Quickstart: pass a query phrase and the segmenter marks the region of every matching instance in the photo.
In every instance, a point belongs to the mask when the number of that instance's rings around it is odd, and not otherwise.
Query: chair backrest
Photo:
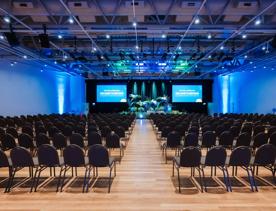
[[[236,146],[236,147],[241,146],[250,146],[251,139],[251,135],[249,133],[245,132],[245,133],[240,134],[237,139]]]
[[[60,131],[57,127],[53,126],[49,128],[48,132],[50,137],[53,137],[55,133],[59,133]]]
[[[115,132],[120,138],[124,138],[125,136],[125,129],[123,127],[119,126],[115,128]]]
[[[168,135],[172,130],[170,126],[164,126],[161,130],[161,136],[165,138],[167,138]]]
[[[36,138],[36,144],[38,148],[40,145],[46,144],[50,144],[50,140],[48,136],[46,134],[42,133],[40,133]]]
[[[20,134],[18,138],[18,142],[19,146],[21,146],[27,148],[27,149],[34,148],[33,140],[31,136],[29,134],[23,133],[21,134]]]
[[[2,147],[4,151],[5,149],[5,151],[13,148],[16,147],[16,143],[14,138],[11,134],[7,133],[6,132],[4,139],[2,141]]]
[[[237,137],[238,136],[240,132],[240,128],[237,126],[231,126],[230,129],[229,129],[233,136],[233,137]]]
[[[54,147],[58,149],[62,149],[66,147],[67,145],[67,143],[65,135],[64,135],[61,133],[56,133],[55,135],[54,133],[53,139],[52,139]]]
[[[19,146],[12,149],[10,155],[12,161],[12,165],[15,167],[25,167],[34,166],[34,164],[31,153],[25,148]]]
[[[259,165],[273,165],[275,164],[276,154],[276,147],[274,145],[270,144],[265,144],[258,148],[258,149],[255,156],[254,163],[254,164]]]
[[[232,152],[230,156],[229,165],[230,166],[249,166],[251,158],[251,151],[249,147],[247,146],[240,146],[236,148],[235,148]]]
[[[84,141],[82,135],[77,133],[73,133],[70,137],[70,144],[73,144],[78,146],[82,148],[84,147]]]
[[[31,136],[32,138],[33,136],[33,128],[29,126],[25,126],[23,127],[22,128],[22,133],[25,133]]]
[[[275,146],[276,146],[276,132],[275,132],[271,134],[269,138],[269,143]]]
[[[111,128],[108,126],[104,126],[101,131],[101,136],[105,138],[111,133]]]
[[[224,147],[220,146],[215,146],[208,151],[206,155],[205,165],[208,166],[224,166],[225,164],[226,159],[227,155],[226,150]]]
[[[268,130],[268,133],[270,137],[275,131],[276,133],[276,126],[270,126]]]
[[[219,145],[223,146],[228,147],[233,145],[234,138],[231,132],[229,131],[224,131],[219,137]]]
[[[45,144],[38,147],[37,153],[39,165],[45,166],[52,167],[59,165],[59,158],[57,150],[52,146],[48,144]]]
[[[184,146],[186,147],[191,146],[198,146],[198,134],[194,133],[188,133],[186,137],[185,138]]]
[[[18,138],[18,134],[17,130],[13,127],[9,127],[6,129],[6,133],[7,133],[11,134],[14,138]]]
[[[73,130],[71,126],[70,125],[66,125],[63,129],[63,134],[68,137],[72,135]]]
[[[174,131],[170,132],[167,136],[167,147],[175,148],[180,146],[181,144],[181,138],[180,134],[177,131]]]
[[[254,137],[253,142],[253,147],[256,148],[257,148],[267,143],[268,143],[268,138],[269,138],[267,133],[261,132],[259,133]]]
[[[105,167],[109,165],[109,156],[108,151],[104,146],[97,144],[94,145],[89,147],[88,153],[89,163],[90,164],[95,167]]]
[[[190,146],[186,148],[181,152],[180,159],[180,166],[185,167],[196,167],[200,165],[201,155],[201,151],[196,147]]]
[[[73,144],[71,144],[64,149],[63,153],[64,157],[64,161],[65,165],[67,165],[71,167],[75,167],[84,166],[85,164],[84,152],[83,152],[82,148],[77,145]]]
[[[0,127],[0,144],[1,142],[4,138],[6,133],[4,129],[5,128]]]
[[[92,131],[93,132],[89,132],[88,135],[88,146],[91,146],[96,144],[100,144],[100,145],[102,144],[102,140],[101,136],[98,132]]]
[[[10,166],[8,160],[8,158],[4,151],[3,152],[0,148],[0,168],[3,167],[9,167]]]
[[[254,127],[254,130],[253,135],[255,136],[260,133],[262,132],[263,134],[265,131],[265,127],[262,125],[258,125]]]
[[[109,148],[120,148],[120,137],[115,133],[113,132],[109,134],[106,138],[106,147]]]
[[[216,134],[212,131],[205,131],[207,132],[203,133],[202,140],[202,146],[205,147],[209,148],[213,146],[215,146],[216,142]]]

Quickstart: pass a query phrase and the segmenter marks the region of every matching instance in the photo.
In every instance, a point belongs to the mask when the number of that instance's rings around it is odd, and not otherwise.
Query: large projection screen
[[[202,101],[202,85],[172,85],[172,102],[175,103],[201,103]]]
[[[126,103],[127,101],[127,85],[123,84],[119,84],[121,85],[97,85],[96,90],[96,98],[98,103]]]

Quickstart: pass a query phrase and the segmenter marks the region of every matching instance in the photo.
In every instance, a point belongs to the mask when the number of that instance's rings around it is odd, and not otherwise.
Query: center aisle
[[[122,167],[120,170],[120,181],[121,179],[125,182],[118,184],[118,188],[115,188],[119,191],[124,191],[139,192],[139,196],[143,196],[143,194],[154,194],[166,191],[173,192],[173,186],[167,171],[164,171],[164,162],[161,156],[160,148],[156,140],[156,136],[154,132],[151,124],[149,120],[143,120],[137,120],[129,143],[122,163]],[[160,200],[155,197],[151,200]]]

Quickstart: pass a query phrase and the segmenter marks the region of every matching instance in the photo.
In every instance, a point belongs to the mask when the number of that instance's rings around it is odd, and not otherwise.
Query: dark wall
[[[202,85],[203,89],[203,103],[173,103],[173,110],[177,110],[191,112],[198,112],[207,113],[208,102],[212,102],[212,88],[213,80],[86,80],[86,99],[90,106],[90,112],[116,112],[123,111],[128,109],[128,103],[96,103],[96,84],[127,84],[128,95],[134,93],[136,85],[136,93],[142,96],[143,101],[148,98],[153,99],[151,98],[167,95],[171,101],[172,84],[191,84]],[[155,94],[152,89],[153,83],[155,83],[156,91]]]

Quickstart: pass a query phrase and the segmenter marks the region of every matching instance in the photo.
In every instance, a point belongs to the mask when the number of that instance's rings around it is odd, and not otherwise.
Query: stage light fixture
[[[0,35],[0,39],[3,40],[4,40],[4,36],[2,35]]]
[[[265,45],[264,47],[263,45],[262,50],[265,51],[266,49]]]
[[[261,24],[261,20],[259,18],[255,20],[255,25],[260,25]]]
[[[58,39],[62,39],[63,37],[60,33],[58,36]]]
[[[68,20],[69,23],[72,24],[74,23],[74,21],[73,17],[69,17]]]
[[[27,59],[27,56],[25,55],[22,56],[24,57],[22,58]]]
[[[249,57],[246,55],[244,55],[244,58],[247,59]]]
[[[54,61],[54,64],[57,64],[57,61]]]
[[[209,59],[213,57],[211,56],[210,54],[208,57]]]
[[[246,33],[245,35],[244,33],[242,36],[242,39],[246,39],[247,37]]]
[[[5,16],[4,18],[4,22],[8,23],[12,22],[11,21],[9,16]]]
[[[132,23],[133,27],[136,27],[138,25],[136,24],[138,23],[134,22]]]
[[[12,66],[13,68],[14,65],[13,61],[12,63],[11,61],[10,66]]]
[[[222,46],[221,45],[220,50],[223,50],[224,48],[224,46]]]
[[[256,69],[256,66],[255,66],[252,68]]]
[[[106,34],[106,39],[110,39],[110,35],[108,34]]]
[[[194,22],[195,24],[199,24],[200,23],[200,19],[197,17],[196,17]]]
[[[212,37],[211,33],[210,35],[209,33],[207,36],[208,39],[211,39]]]
[[[266,69],[266,66],[265,66],[262,68]]]
[[[253,62],[251,61],[248,63],[253,64]]]
[[[179,45],[178,50],[181,50],[183,48],[180,46]]]
[[[139,48],[138,44],[137,46],[136,44],[135,49],[137,49],[138,51]]]
[[[160,37],[165,38],[167,37],[166,34],[161,34],[163,35]]]

